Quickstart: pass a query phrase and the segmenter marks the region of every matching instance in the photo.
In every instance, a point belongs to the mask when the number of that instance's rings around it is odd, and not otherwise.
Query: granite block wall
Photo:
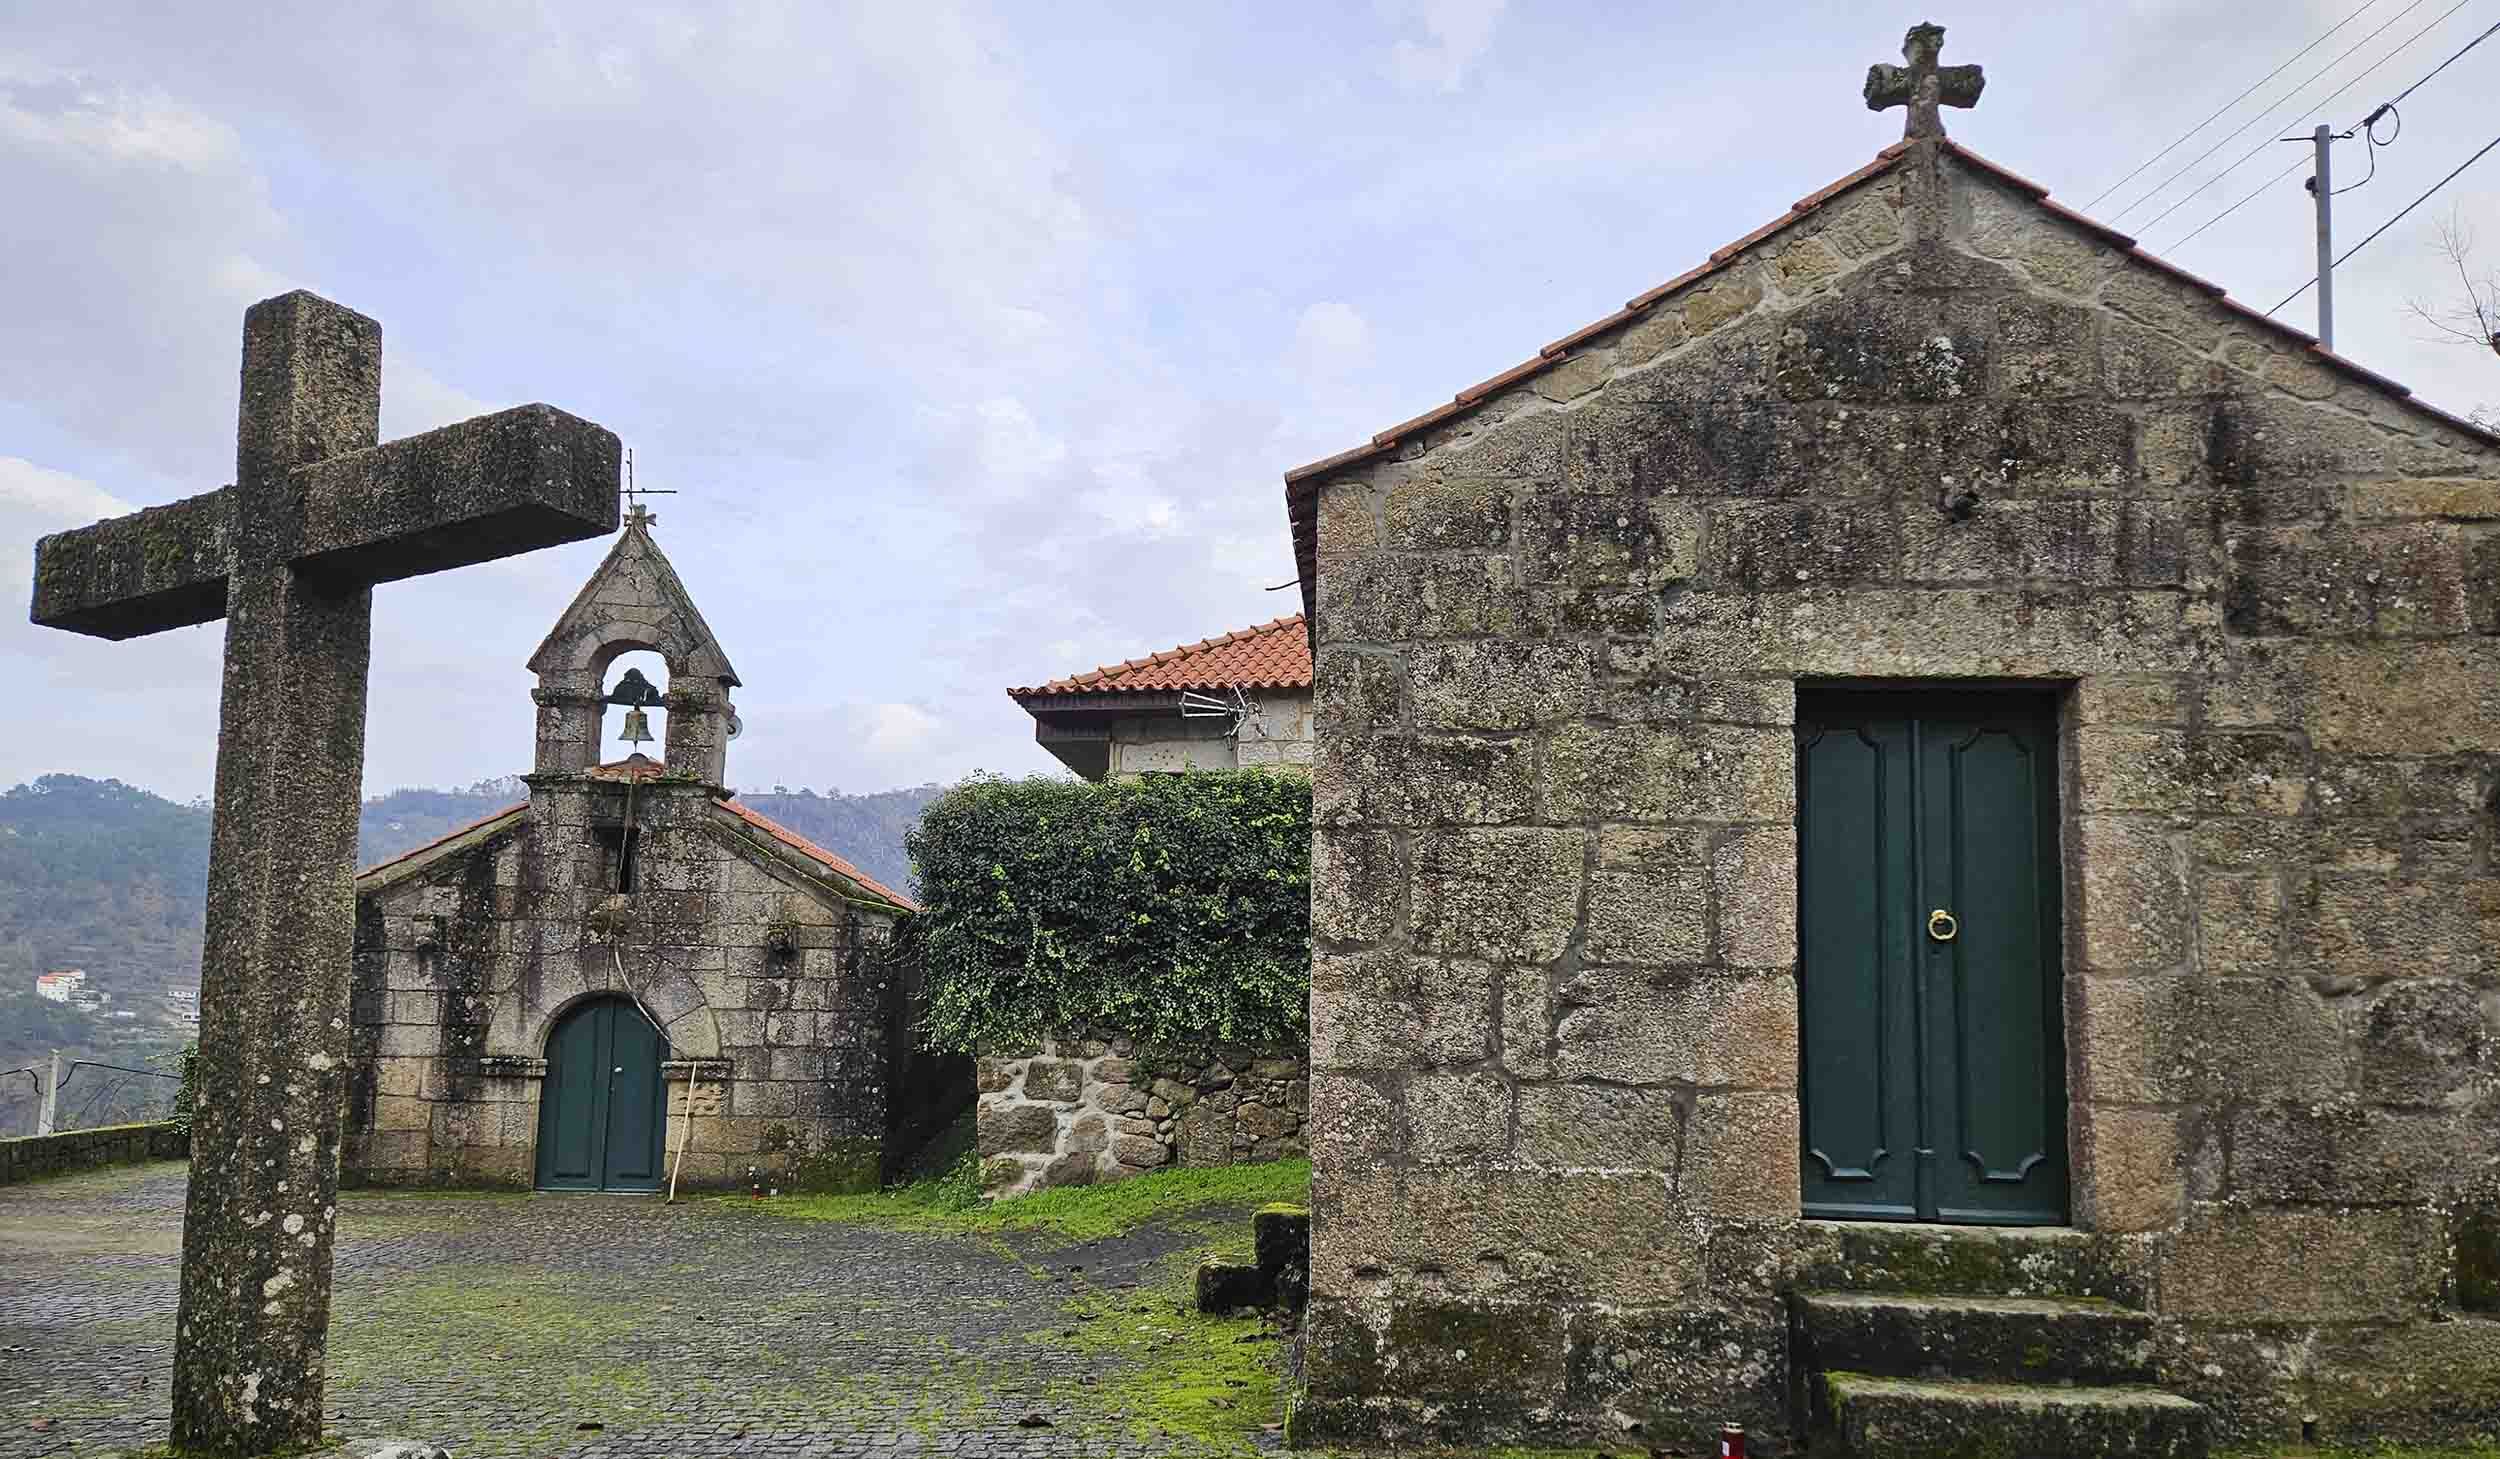
[[[2213,1406],[2230,1441],[2463,1436],[2500,1422],[2500,1331],[2488,1320],[2492,1181],[2500,1139],[2500,873],[2493,851],[2500,723],[2500,458],[2491,441],[2286,338],[2042,205],[2004,176],[1947,156],[1923,202],[1902,168],[1876,174],[1483,394],[1482,403],[1315,478],[1317,717],[1311,1121],[1315,1200],[1304,1433],[1395,1440],[1701,1433],[1736,1419],[1775,1451],[1788,1431],[1781,1303],[1812,1240],[1799,1208],[1795,701],[1800,683],[2023,684],[2058,698],[2070,1216],[2142,1261],[2168,1384]]]
[[[188,1132],[173,1123],[160,1121],[57,1132],[49,1135],[0,1139],[0,1185],[114,1165],[187,1158],[189,1151]]]
[[[1170,1166],[1207,1166],[1267,1161],[1307,1154],[1308,1076],[1304,1051],[1232,1047],[1199,1051],[1143,1051],[1124,1036],[1077,1033],[1043,1039],[1037,1048],[979,1057],[977,1133],[984,1192],[995,1199],[1050,1187],[1116,1180]]]
[[[805,871],[717,806],[702,786],[641,785],[635,797],[637,888],[627,897],[614,893],[616,840],[595,834],[627,814],[623,785],[560,779],[540,785],[525,815],[360,898],[345,1166],[351,1181],[526,1186],[532,1182],[547,1038],[559,1017],[588,998],[618,994],[636,1000],[665,1029],[670,1059],[666,1149],[689,1187],[736,1185],[758,1164],[785,1187],[873,1189],[888,1164],[890,1029],[897,971],[884,956],[893,914],[829,900],[807,888]]]

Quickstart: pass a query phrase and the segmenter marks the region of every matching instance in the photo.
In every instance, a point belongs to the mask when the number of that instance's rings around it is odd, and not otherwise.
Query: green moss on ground
[[[1306,1159],[1261,1164],[1168,1170],[1102,1185],[1063,1188],[986,1204],[961,1178],[962,1165],[942,1176],[863,1195],[788,1196],[760,1201],[724,1196],[721,1201],[779,1216],[852,1222],[933,1234],[996,1235],[1030,1233],[1070,1243],[1115,1237],[1153,1224],[1168,1224],[1211,1208],[1252,1208],[1277,1202],[1308,1203],[1310,1167]]]
[[[1210,1453],[1251,1453],[1265,1427],[1283,1422],[1283,1357],[1287,1336],[1255,1315],[1208,1316],[1194,1309],[1194,1273],[1206,1258],[1248,1259],[1250,1227],[1236,1214],[1210,1241],[1167,1256],[1133,1290],[1080,1289],[1065,1305],[1066,1322],[1034,1337],[1109,1360],[1091,1383],[1058,1382],[1050,1388],[1049,1404],[1089,1427],[1107,1428],[1141,1441],[1181,1442]],[[1141,1177],[1126,1184],[1141,1184],[1161,1177]]]

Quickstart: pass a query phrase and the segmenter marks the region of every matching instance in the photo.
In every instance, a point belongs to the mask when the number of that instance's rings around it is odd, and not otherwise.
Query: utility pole
[[[55,1134],[56,1126],[58,1087],[61,1081],[62,1067],[59,1050],[53,1050],[50,1056],[49,1077],[44,1086],[39,1107],[36,1135],[41,1136]]]
[[[2318,342],[2325,349],[2333,350],[2333,255],[2331,221],[2331,143],[2335,139],[2328,125],[2320,123],[2310,137],[2315,150],[2315,172],[2308,185],[2314,196],[2316,228]]]

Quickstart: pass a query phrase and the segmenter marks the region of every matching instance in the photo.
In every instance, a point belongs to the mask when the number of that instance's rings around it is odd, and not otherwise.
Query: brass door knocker
[[[1940,943],[1953,941],[1958,933],[1958,921],[1949,911],[1940,908],[1932,911],[1927,923],[1928,935],[1935,941]]]

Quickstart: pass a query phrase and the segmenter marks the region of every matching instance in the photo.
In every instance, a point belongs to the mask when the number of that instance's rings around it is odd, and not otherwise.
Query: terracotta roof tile
[[[1312,681],[1312,660],[1302,615],[1296,614],[1173,649],[1028,687],[1007,690],[1017,700],[1071,696],[1228,690],[1237,687],[1247,690],[1310,689]]]
[[[527,809],[528,802],[524,801],[497,810],[424,843],[386,858],[358,871],[355,878],[361,880],[385,869],[411,859]]]
[[[727,797],[714,803],[749,825],[855,883],[872,894],[908,911],[919,911],[918,904],[907,896],[883,885],[837,854],[810,841],[751,808]]]
[[[1889,145],[1867,164],[1802,198],[1783,216],[1714,251],[1704,263],[1632,298],[1619,313],[1563,336],[1530,361],[1457,392],[1452,400],[1377,434],[1367,443],[1285,472],[1287,508],[1306,613],[1295,622],[1305,622],[1316,606],[1316,501],[1321,479],[1344,467],[1381,456],[1404,439],[1467,412],[1493,393],[1559,365],[1580,342],[1627,323],[1665,298],[1724,268],[1746,251],[1841,194],[1890,170],[1910,149],[1907,141]],[[2048,189],[1948,139],[1941,146],[1956,159],[2022,193],[2043,208],[2126,253],[2129,258],[2213,296],[2221,306],[2307,350],[2336,370],[2398,396],[2410,396],[2410,389],[2319,346],[2310,334],[2231,299],[2223,288],[2138,247],[2135,239],[2050,199]],[[2474,435],[2500,443],[2500,433],[2417,400],[2414,406]]]

